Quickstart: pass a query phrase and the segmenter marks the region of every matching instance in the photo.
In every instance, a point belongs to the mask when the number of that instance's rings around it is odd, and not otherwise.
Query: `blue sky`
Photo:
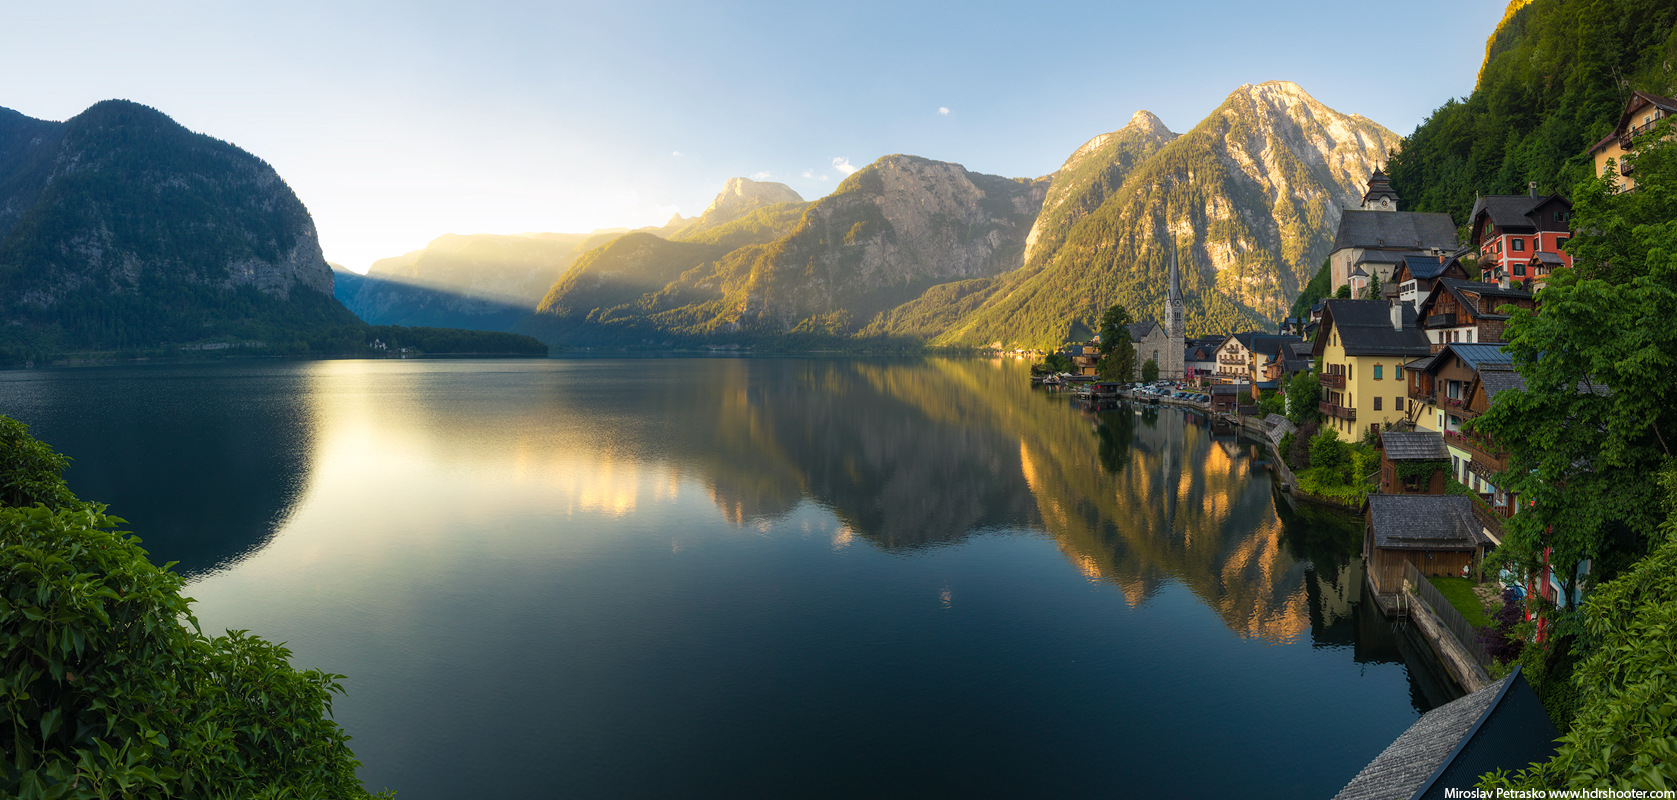
[[[1314,1],[1268,4],[1214,0],[1007,3],[487,2],[156,2],[8,2],[0,29],[0,105],[39,118],[64,120],[103,98],[126,98],[157,107],[191,129],[233,142],[272,163],[311,209],[328,258],[362,271],[374,260],[411,250],[444,233],[567,231],[663,223],[672,213],[698,214],[730,176],[768,176],[813,199],[831,191],[847,172],[888,153],[910,153],[1006,176],[1043,176],[1089,137],[1121,127],[1138,108],[1153,111],[1174,131],[1189,130],[1240,84],[1289,79],[1337,111],[1364,115],[1404,136],[1449,97],[1469,94],[1488,37],[1505,8],[1499,0],[1422,0],[1403,5]]]

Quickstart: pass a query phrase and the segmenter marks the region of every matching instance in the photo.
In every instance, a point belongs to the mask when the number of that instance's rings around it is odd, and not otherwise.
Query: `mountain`
[[[1669,96],[1677,90],[1677,6],[1665,0],[1515,0],[1489,39],[1476,88],[1468,98],[1447,101],[1410,134],[1386,171],[1406,210],[1447,212],[1463,226],[1478,194],[1526,194],[1528,182],[1537,182],[1539,192],[1570,194],[1573,186],[1594,172],[1588,149],[1612,131],[1633,90]]]
[[[963,166],[904,155],[885,156],[848,177],[832,195],[810,204],[792,200],[763,206],[771,197],[761,197],[755,210],[726,224],[682,234],[679,242],[627,236],[581,259],[549,292],[533,315],[515,328],[553,343],[594,345],[651,342],[739,342],[789,336],[826,340],[851,337],[872,319],[941,283],[996,275],[1021,265],[1024,242],[1048,189],[1048,180],[1012,179],[969,172]],[[729,209],[734,187],[748,186],[731,181],[711,210]]]
[[[285,339],[297,331],[358,322],[332,295],[333,280],[308,211],[269,164],[230,144],[187,130],[160,112],[135,102],[104,101],[63,123],[36,120],[0,109],[0,303],[5,323],[4,346],[22,347],[46,337],[52,346],[78,348],[154,347],[161,341],[184,343],[220,337]]]
[[[736,177],[728,180],[722,190],[700,216],[688,224],[673,238],[688,239],[704,232],[737,220],[766,207],[789,203],[804,203],[803,198],[787,185],[775,182],[762,182],[743,177]]]
[[[1295,84],[1278,81],[1240,87],[1190,132],[1175,137],[1149,114],[1137,114],[1125,129],[1091,141],[1070,158],[1055,179],[1065,198],[1039,218],[1024,268],[966,293],[970,305],[933,343],[952,345],[1013,344],[1048,347],[1091,328],[1107,305],[1123,303],[1134,319],[1160,319],[1171,246],[1179,248],[1189,336],[1273,326],[1327,254],[1342,208],[1359,200],[1368,174],[1399,144],[1396,135],[1359,115],[1344,115],[1317,102]],[[938,302],[922,301],[897,313],[938,316]]]
[[[339,299],[362,320],[377,325],[434,326],[504,331],[531,311],[549,287],[581,252],[620,236],[619,232],[584,234],[457,235],[448,233],[430,242],[425,248],[374,262],[365,276],[349,277],[340,272]]]

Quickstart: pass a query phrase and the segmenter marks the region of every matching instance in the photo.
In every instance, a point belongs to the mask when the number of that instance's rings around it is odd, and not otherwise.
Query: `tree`
[[[1287,407],[1286,416],[1296,425],[1301,426],[1320,418],[1320,408],[1321,388],[1318,376],[1309,372],[1300,372],[1291,379],[1286,388]]]
[[[1382,288],[1379,276],[1377,273],[1370,276],[1369,283],[1364,295],[1364,299],[1381,299],[1381,292]]]
[[[1099,328],[1100,342],[1097,350],[1102,357],[1097,367],[1101,377],[1106,380],[1121,381],[1131,380],[1135,369],[1135,351],[1128,328],[1131,320],[1126,309],[1120,305],[1113,305],[1102,314]]]
[[[1651,478],[1672,455],[1677,433],[1677,325],[1677,218],[1677,147],[1651,136],[1638,138],[1638,191],[1618,194],[1600,177],[1583,182],[1575,192],[1575,235],[1566,248],[1575,256],[1575,268],[1556,270],[1537,297],[1542,313],[1513,312],[1505,347],[1526,384],[1524,391],[1504,392],[1474,427],[1511,454],[1497,485],[1521,495],[1520,512],[1510,519],[1503,553],[1530,573],[1540,569],[1545,553],[1569,597],[1576,587],[1578,566],[1588,558],[1592,563],[1591,583],[1605,581],[1634,561],[1657,534],[1660,503]]]
[[[1339,287],[1335,294],[1335,299],[1352,299],[1352,293],[1349,284],[1344,284]]]
[[[0,507],[0,696],[9,724],[0,725],[0,795],[30,797],[284,797],[365,798],[346,733],[329,716],[342,676],[291,667],[287,650],[244,632],[204,637],[181,591],[186,581],[167,567],[153,566],[130,533],[114,530],[126,522],[69,495],[60,506]],[[0,484],[15,485],[18,471],[43,474],[38,466],[5,461]],[[24,444],[31,449],[46,448],[24,432]],[[7,431],[17,431],[16,422],[0,417]]]
[[[1338,432],[1332,428],[1323,428],[1310,440],[1309,461],[1311,467],[1332,470],[1342,467],[1347,463],[1346,447],[1338,438]]]
[[[1496,772],[1481,779],[1481,788],[1598,788],[1661,790],[1673,786],[1673,764],[1677,762],[1677,715],[1671,713],[1671,700],[1677,693],[1677,638],[1671,634],[1677,624],[1677,524],[1677,470],[1669,468],[1659,476],[1669,513],[1663,525],[1664,542],[1632,569],[1596,590],[1582,608],[1583,627],[1593,646],[1571,676],[1578,693],[1577,712],[1553,759],[1515,774]]]
[[[0,506],[27,507],[40,503],[55,509],[72,505],[77,501],[60,475],[68,465],[69,459],[30,435],[26,424],[0,415]]]
[[[1141,370],[1141,377],[1144,382],[1152,382],[1157,380],[1159,375],[1159,365],[1152,359],[1150,358],[1143,363]]]

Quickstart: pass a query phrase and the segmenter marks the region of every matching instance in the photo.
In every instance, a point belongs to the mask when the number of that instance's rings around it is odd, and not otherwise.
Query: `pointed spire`
[[[1182,299],[1180,286],[1177,248],[1173,238],[1172,245],[1172,257],[1169,278],[1169,299],[1174,303],[1180,304]]]

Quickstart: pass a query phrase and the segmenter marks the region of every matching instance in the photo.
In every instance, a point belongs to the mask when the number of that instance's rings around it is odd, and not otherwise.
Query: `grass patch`
[[[1493,622],[1489,617],[1483,604],[1473,590],[1474,582],[1466,578],[1452,577],[1429,577],[1428,579],[1461,614],[1468,623],[1476,627],[1490,626]]]

